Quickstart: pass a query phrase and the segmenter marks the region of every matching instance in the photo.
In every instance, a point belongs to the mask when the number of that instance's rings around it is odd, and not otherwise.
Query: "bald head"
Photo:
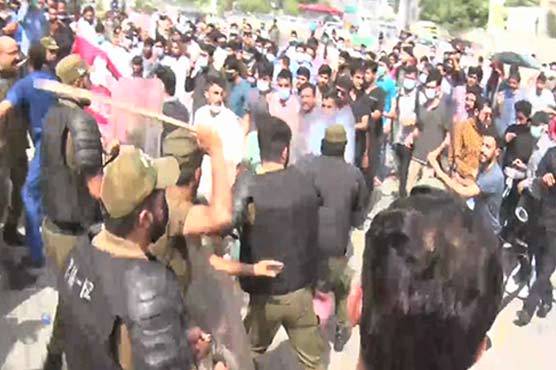
[[[16,42],[13,38],[6,36],[0,36],[0,70],[11,72],[16,70],[19,59],[19,48]]]

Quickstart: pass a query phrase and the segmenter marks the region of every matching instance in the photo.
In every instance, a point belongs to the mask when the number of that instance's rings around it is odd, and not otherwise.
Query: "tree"
[[[540,0],[506,0],[504,5],[507,7],[519,7],[523,6],[527,7],[532,6],[537,6],[540,4]]]
[[[464,1],[458,0],[421,0],[421,19],[435,22],[444,26],[449,29],[456,30],[483,26],[487,23],[488,15],[488,0],[468,0]]]
[[[299,13],[299,4],[298,0],[284,0],[283,7],[284,5],[284,10],[287,14],[294,15],[298,15]]]
[[[238,0],[238,6],[242,11],[254,13],[263,13],[272,11],[269,0]]]

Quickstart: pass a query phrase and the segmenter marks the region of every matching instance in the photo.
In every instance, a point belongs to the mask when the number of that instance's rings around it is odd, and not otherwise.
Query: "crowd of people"
[[[416,36],[404,31],[393,41],[379,35],[376,46],[357,45],[343,32],[324,33],[319,29],[285,31],[277,22],[210,22],[156,11],[144,25],[116,7],[100,17],[92,6],[84,6],[77,20],[68,14],[66,1],[0,1],[0,92],[0,187],[4,242],[9,246],[26,245],[30,252],[20,264],[31,275],[44,268],[47,257],[57,271],[59,298],[44,369],[61,369],[64,357],[69,369],[254,369],[282,326],[302,368],[323,370],[328,339],[337,353],[343,350],[357,324],[361,333],[358,370],[469,369],[488,346],[487,332],[496,318],[505,288],[526,295],[515,324],[527,325],[535,315],[546,318],[552,307],[553,291],[550,279],[556,267],[556,186],[556,89],[548,69],[522,81],[520,67],[486,59],[455,41],[449,51],[422,45]],[[118,81],[136,81],[138,86],[161,86],[161,126],[156,151],[111,135],[112,117],[92,101],[60,90],[57,95],[40,87],[47,80],[110,97]],[[349,262],[352,254],[351,235],[356,228],[366,232],[362,274],[356,274]],[[336,321],[331,339],[324,330],[329,314],[321,307],[332,298]],[[250,299],[243,321],[236,280]],[[127,91],[146,107],[155,102],[144,102],[147,91]],[[17,227],[24,211],[25,234]],[[35,153],[28,161],[29,138]]]

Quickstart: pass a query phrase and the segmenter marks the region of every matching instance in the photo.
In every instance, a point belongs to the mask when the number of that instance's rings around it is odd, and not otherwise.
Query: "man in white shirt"
[[[225,83],[221,78],[208,76],[206,84],[205,97],[208,104],[200,108],[195,112],[194,123],[195,127],[200,124],[209,126],[216,130],[222,140],[224,157],[229,176],[230,184],[234,183],[235,179],[237,165],[242,161],[244,150],[244,134],[238,118],[231,110],[224,106]],[[211,174],[211,164],[209,156],[204,156],[201,167],[202,174],[198,190],[198,194],[204,196],[208,201],[210,196],[212,187]]]
[[[537,77],[535,89],[531,90],[527,96],[527,100],[531,103],[532,107],[532,112],[533,114],[537,112],[542,111],[549,113],[553,111],[552,107],[556,105],[555,101],[554,96],[550,90],[546,88],[547,77],[542,73]]]

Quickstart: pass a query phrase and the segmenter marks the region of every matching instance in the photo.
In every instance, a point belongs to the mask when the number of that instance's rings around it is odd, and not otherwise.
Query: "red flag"
[[[108,54],[102,50],[101,50],[99,46],[95,45],[84,38],[77,35],[73,47],[73,53],[79,54],[88,65],[93,65],[95,59],[98,57],[106,60],[107,66],[109,70],[117,80],[122,76],[122,74],[108,56]]]

